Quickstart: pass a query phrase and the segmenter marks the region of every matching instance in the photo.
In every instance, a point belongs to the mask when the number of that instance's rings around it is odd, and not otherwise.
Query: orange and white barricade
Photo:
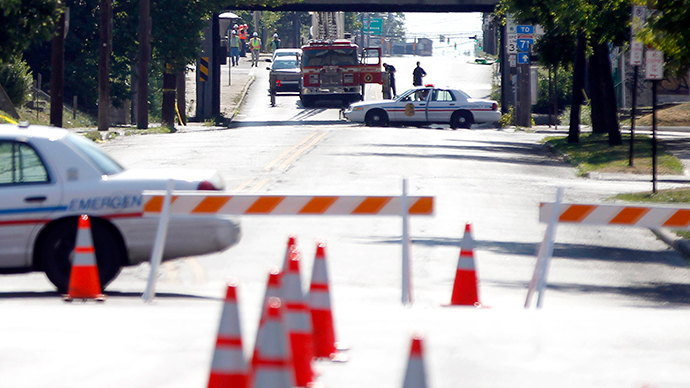
[[[560,187],[556,195],[556,201],[552,203],[540,203],[539,220],[548,224],[544,239],[540,246],[537,261],[532,279],[529,286],[525,307],[529,307],[531,296],[538,291],[537,308],[541,307],[545,288],[549,261],[552,255],[557,223],[565,223],[582,225],[640,227],[652,229],[665,228],[671,228],[686,229],[690,228],[690,207],[680,207],[664,205],[656,206],[650,206],[638,204],[574,204],[561,202],[562,190]]]
[[[406,304],[412,302],[410,267],[409,215],[434,215],[434,196],[407,196],[407,180],[403,180],[402,196],[308,195],[231,195],[222,192],[202,191],[173,191],[170,182],[167,191],[144,191],[143,196],[144,216],[160,216],[160,221],[151,261],[151,272],[144,297],[148,302],[153,298],[157,268],[161,260],[168,220],[170,216],[202,216],[211,217],[236,215],[251,216],[298,215],[311,216],[401,216],[403,221],[402,258],[403,265],[402,284],[402,302]]]

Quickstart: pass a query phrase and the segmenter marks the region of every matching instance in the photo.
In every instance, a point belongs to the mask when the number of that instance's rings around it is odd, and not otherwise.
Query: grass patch
[[[24,107],[23,107],[16,110],[20,117],[17,121],[26,121],[33,125],[41,125],[50,126],[50,103],[46,103],[42,111],[38,111]],[[75,118],[72,109],[63,109],[63,128],[78,128],[95,127],[97,124],[95,118],[85,113],[77,111]],[[1,117],[0,117],[0,123],[9,123]],[[10,116],[1,111],[3,115]]]
[[[584,176],[590,172],[629,173],[638,174],[652,174],[651,138],[639,135],[635,137],[633,167],[629,167],[629,156],[630,138],[628,134],[623,134],[623,144],[619,146],[608,146],[608,136],[604,135],[585,134],[580,136],[580,143],[567,143],[567,137],[550,137],[545,139],[546,142],[565,155],[567,160],[572,164],[577,166],[580,176]],[[681,174],[684,168],[682,162],[676,157],[664,151],[662,142],[658,142],[657,151],[657,173],[661,175],[666,174]]]
[[[690,103],[685,103],[667,108],[657,110],[657,126],[686,126],[690,125]],[[636,125],[645,126],[652,126],[652,115],[648,114],[638,118],[636,121]]]

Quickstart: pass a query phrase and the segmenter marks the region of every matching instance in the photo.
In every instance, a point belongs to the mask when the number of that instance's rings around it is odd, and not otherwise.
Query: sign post
[[[662,51],[648,48],[646,52],[646,79],[652,81],[652,165],[652,189],[653,193],[657,193],[656,180],[657,182],[657,141],[656,132],[657,88],[658,81],[663,79],[664,67],[664,56]]]
[[[637,39],[636,35],[642,27],[646,19],[647,8],[643,6],[633,6],[632,14],[631,33],[630,58],[630,62],[634,69],[633,78],[632,97],[631,120],[630,138],[629,159],[629,166],[633,167],[634,151],[634,134],[636,114],[637,96],[637,84],[639,69],[639,67],[642,63],[643,52],[644,46],[642,42]]]

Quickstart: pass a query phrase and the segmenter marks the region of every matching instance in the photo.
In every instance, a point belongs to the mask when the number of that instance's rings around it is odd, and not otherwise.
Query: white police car
[[[385,126],[392,123],[415,125],[425,125],[434,123],[443,124],[449,124],[451,128],[470,128],[472,124],[499,122],[501,116],[497,102],[492,100],[480,99],[474,99],[460,90],[428,86],[412,88],[392,100],[356,102],[350,105],[344,112],[345,118],[353,122],[363,122],[368,126]]]
[[[97,262],[101,283],[104,287],[117,276],[122,266],[136,265],[150,258],[158,222],[158,217],[143,217],[142,190],[165,190],[169,178],[174,180],[176,190],[223,190],[225,185],[217,172],[210,170],[167,170],[125,169],[92,142],[84,137],[59,128],[2,124],[0,128],[0,273],[17,273],[43,270],[60,292],[65,292],[68,286],[71,266],[70,262],[75,243],[78,216],[85,213],[90,216]],[[170,220],[164,252],[164,260],[221,251],[237,243],[240,237],[240,227],[238,221],[209,216],[189,219],[175,218]]]

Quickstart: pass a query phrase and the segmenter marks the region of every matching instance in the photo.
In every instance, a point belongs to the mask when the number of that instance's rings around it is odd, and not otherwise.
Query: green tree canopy
[[[0,64],[22,54],[34,41],[47,41],[52,37],[56,20],[61,12],[59,0],[0,0]]]

